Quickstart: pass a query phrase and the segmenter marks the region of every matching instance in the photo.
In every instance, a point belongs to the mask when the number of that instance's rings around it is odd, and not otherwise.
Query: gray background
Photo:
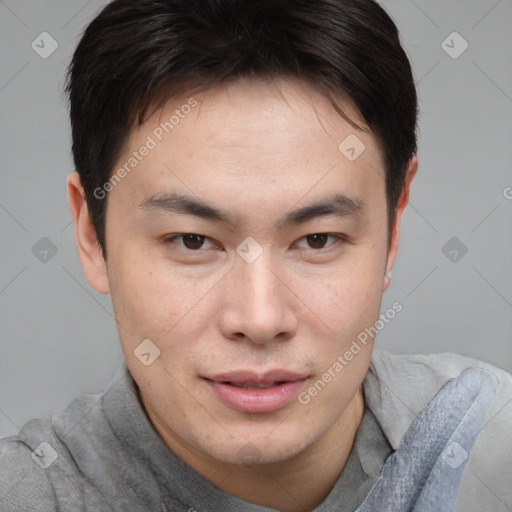
[[[395,19],[414,69],[420,100],[419,171],[412,185],[411,202],[403,218],[401,247],[390,287],[383,297],[382,313],[398,300],[405,309],[378,334],[378,346],[402,353],[453,351],[486,360],[512,372],[512,30],[512,0],[386,0],[381,3]],[[49,417],[81,392],[99,392],[109,380],[122,357],[109,296],[100,295],[88,286],[78,259],[66,194],[66,175],[73,170],[67,109],[63,91],[65,69],[83,28],[106,2],[97,0],[0,0],[0,145],[1,149],[0,226],[1,231],[0,300],[0,437],[16,433],[22,424],[33,417]],[[58,49],[44,60],[30,46],[46,31],[58,42]],[[460,51],[462,40],[449,35],[456,30],[470,46],[459,58],[452,58],[441,45],[452,53]],[[38,244],[43,237],[50,239],[57,252],[44,257]],[[457,240],[442,250],[454,236]]]

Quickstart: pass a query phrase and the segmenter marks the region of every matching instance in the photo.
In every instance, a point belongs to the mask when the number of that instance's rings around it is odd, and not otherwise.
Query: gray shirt
[[[152,426],[139,399],[137,386],[123,362],[112,380],[100,396],[85,395],[77,398],[62,412],[54,416],[51,423],[41,420],[32,420],[23,426],[18,436],[12,436],[0,442],[1,450],[16,456],[0,458],[1,481],[9,480],[10,488],[0,499],[2,512],[19,511],[108,511],[112,510],[135,511],[207,511],[268,512],[272,509],[246,502],[219,490],[176,456],[163,442]],[[370,409],[366,409],[352,450],[345,468],[332,490],[315,512],[353,512],[363,500],[376,480],[387,456],[392,450]]]
[[[49,512],[53,511],[102,512],[112,511],[135,512],[201,512],[205,511],[246,512],[268,512],[272,509],[245,502],[218,489],[181,460],[165,445],[152,426],[139,400],[136,386],[123,361],[112,380],[101,394],[79,396],[68,407],[48,420],[31,420],[23,426],[18,435],[0,440],[0,511],[5,512]],[[416,500],[417,490],[433,467],[437,471],[429,481],[422,499],[431,501],[444,493],[454,499],[465,463],[457,462],[457,467],[447,455],[453,456],[452,428],[457,419],[457,432],[463,431],[458,443],[469,450],[476,434],[467,426],[483,420],[493,392],[480,370],[470,372],[447,387],[444,394],[439,391],[453,372],[455,378],[470,361],[456,356],[395,356],[380,352],[372,357],[372,365],[364,383],[366,410],[346,467],[324,501],[314,512],[369,510],[414,510],[407,500]],[[509,374],[499,374],[505,394],[497,393],[490,410],[492,414],[509,399],[510,379]],[[500,458],[497,451],[493,462],[499,465],[497,477],[507,468],[510,455]],[[477,447],[475,453],[477,469],[486,463]],[[485,509],[490,510],[492,496],[479,498]],[[436,505],[429,508],[422,505],[416,510],[445,510]],[[436,450],[423,450],[423,440]],[[500,447],[507,447],[508,437],[500,440]],[[444,417],[450,424],[450,429],[441,426]],[[475,411],[474,418],[469,417],[465,410]],[[411,476],[412,468],[418,476],[416,481]],[[394,507],[399,501],[405,503],[402,508]],[[461,411],[454,411],[460,402]],[[494,447],[483,444],[487,450]]]

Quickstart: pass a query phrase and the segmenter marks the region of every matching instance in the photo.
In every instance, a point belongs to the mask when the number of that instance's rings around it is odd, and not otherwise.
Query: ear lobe
[[[391,278],[391,269],[390,271],[385,273],[384,278],[383,288],[383,292],[387,290],[390,284]]]
[[[110,293],[110,289],[107,271],[106,261],[104,259],[89,212],[85,198],[84,190],[81,184],[80,178],[78,172],[73,172],[68,175],[67,180],[68,201],[75,231],[75,237],[79,258],[86,278],[91,287],[100,293],[106,294]]]

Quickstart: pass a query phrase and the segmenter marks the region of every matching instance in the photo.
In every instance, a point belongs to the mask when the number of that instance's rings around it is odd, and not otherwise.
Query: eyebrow
[[[143,200],[138,206],[138,211],[191,215],[204,219],[223,223],[233,230],[239,226],[239,221],[229,212],[213,206],[192,196],[175,193],[164,193],[162,194],[155,194]],[[334,215],[339,217],[354,216],[363,214],[366,206],[363,200],[357,197],[350,197],[340,193],[335,195],[289,212],[277,222],[277,228],[281,229],[286,226],[299,225],[320,217]]]

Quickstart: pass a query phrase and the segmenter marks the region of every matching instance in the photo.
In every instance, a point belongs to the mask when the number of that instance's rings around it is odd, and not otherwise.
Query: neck
[[[157,431],[171,450],[202,476],[223,491],[248,502],[287,512],[303,512],[312,510],[325,499],[343,471],[350,454],[364,411],[364,399],[361,387],[342,414],[321,438],[293,459],[277,463],[258,465],[251,467],[230,465],[217,461],[213,464],[195,451],[176,442],[150,410],[148,413]],[[219,475],[223,475],[222,479],[219,483]]]

